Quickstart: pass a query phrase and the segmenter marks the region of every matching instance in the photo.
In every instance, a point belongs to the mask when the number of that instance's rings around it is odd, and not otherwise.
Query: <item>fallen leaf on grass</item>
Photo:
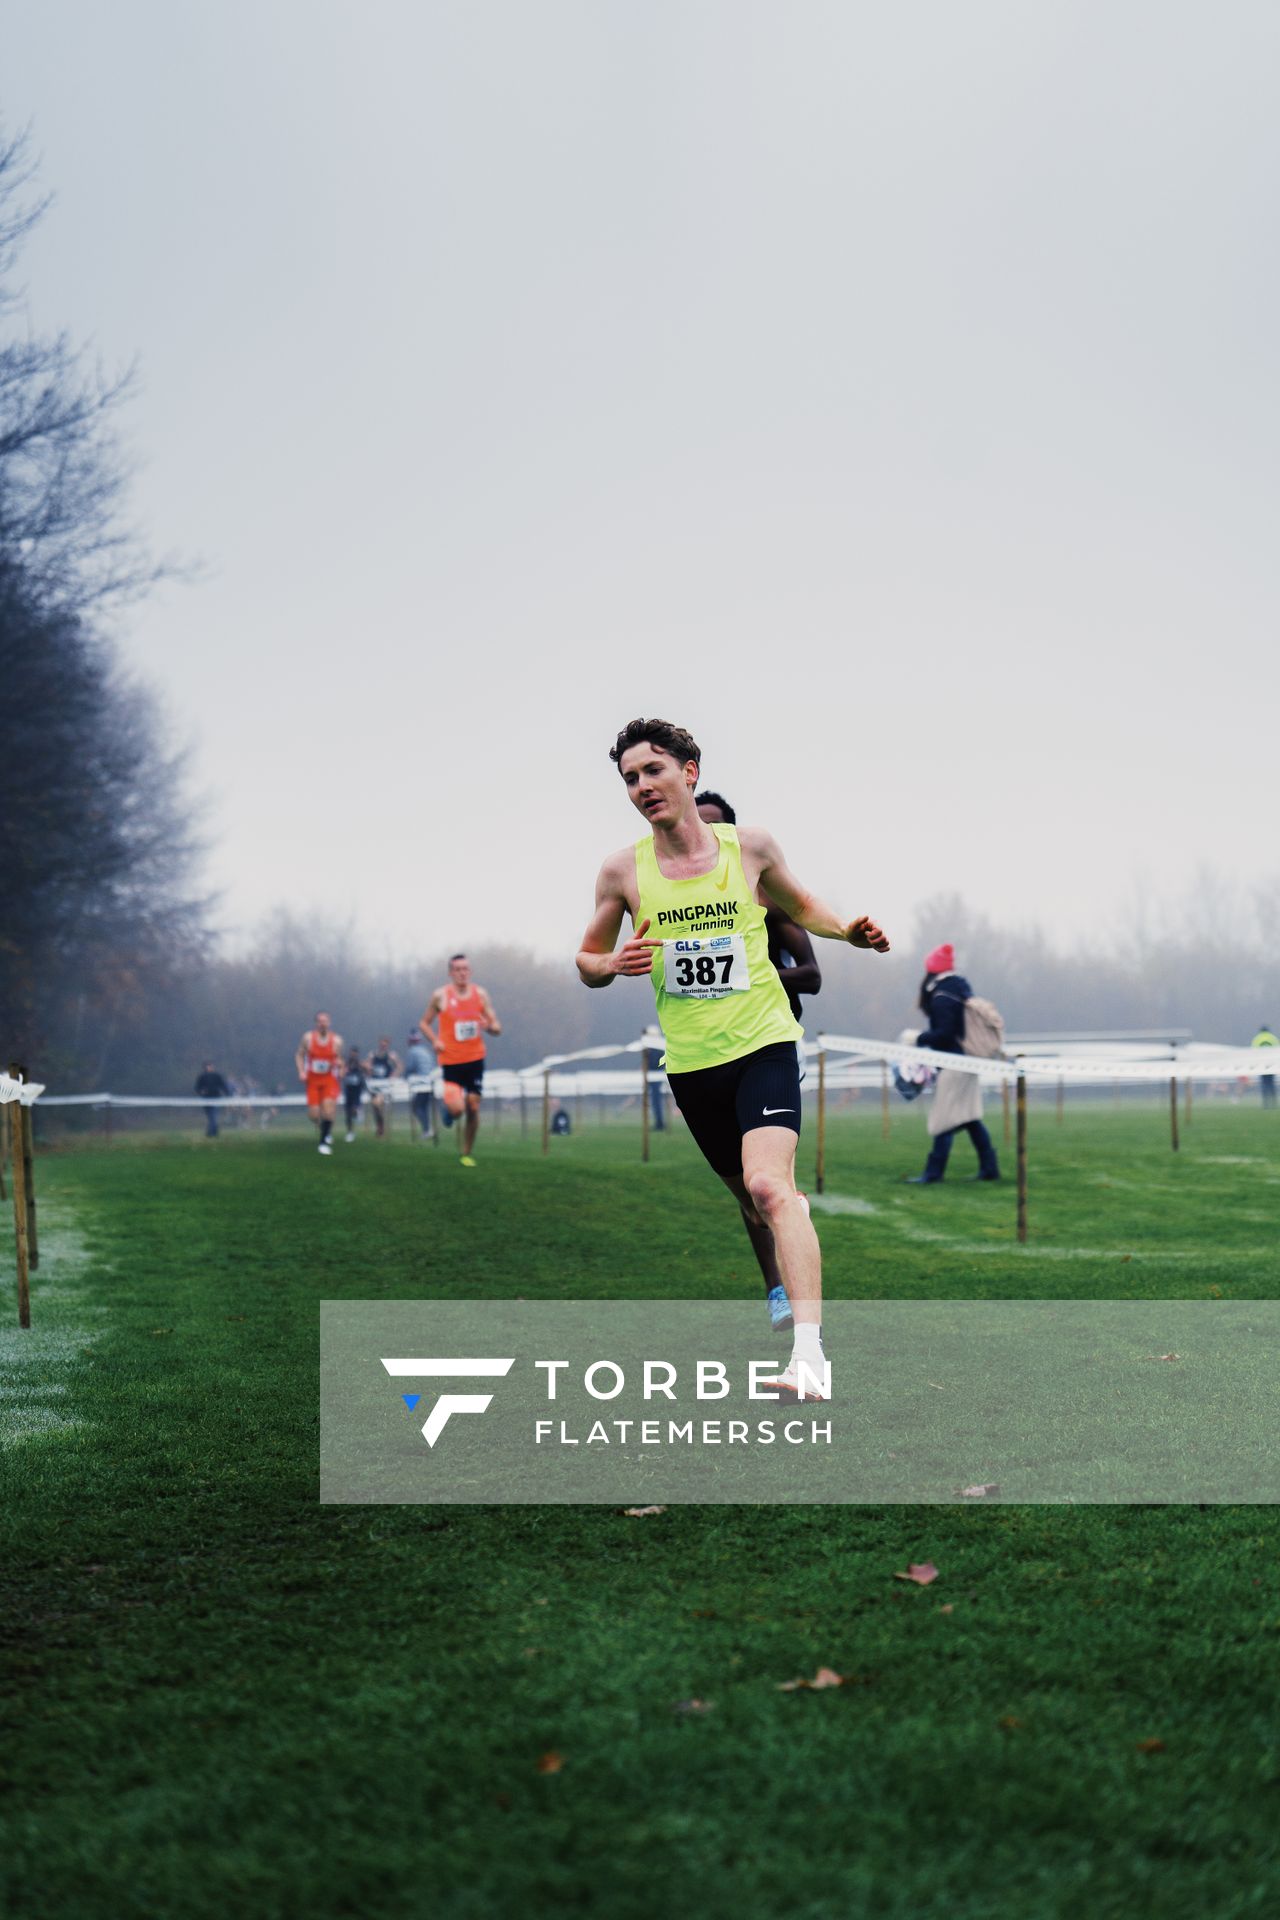
[[[910,1563],[906,1572],[896,1572],[893,1577],[926,1586],[938,1577],[938,1570],[933,1563]]]
[[[674,1711],[683,1714],[700,1714],[710,1711],[713,1703],[695,1697],[675,1703]]]
[[[965,1499],[981,1499],[1000,1492],[1000,1483],[978,1483],[961,1489],[961,1497]]]
[[[939,1606],[938,1612],[949,1615],[954,1611],[953,1603],[946,1603]]]
[[[939,1391],[944,1391],[945,1389],[941,1384],[932,1381],[928,1381],[927,1384],[929,1387]]]
[[[153,1337],[167,1335],[174,1332],[174,1327],[157,1327],[150,1330]]]
[[[1163,1740],[1158,1738],[1148,1738],[1136,1743],[1137,1752],[1149,1755],[1165,1751],[1165,1744]]]
[[[643,1517],[660,1514],[666,1512],[666,1507],[659,1505],[648,1505],[628,1508],[621,1511],[627,1517]]]
[[[777,1690],[783,1691],[804,1690],[821,1690],[853,1683],[854,1676],[843,1676],[832,1668],[824,1666],[818,1668],[812,1679],[798,1678],[788,1682],[778,1684]]]
[[[1003,1715],[997,1723],[1001,1730],[1007,1733],[1021,1729],[1023,1722],[1019,1717],[1012,1715]]]
[[[539,1756],[536,1765],[537,1772],[541,1774],[549,1774],[558,1773],[562,1768],[564,1764],[563,1756],[555,1750],[550,1750]]]

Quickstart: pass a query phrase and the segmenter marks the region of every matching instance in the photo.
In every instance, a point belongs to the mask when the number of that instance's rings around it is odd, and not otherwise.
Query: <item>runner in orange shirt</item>
[[[343,1054],[343,1039],[332,1030],[329,1014],[318,1012],[315,1027],[302,1034],[295,1058],[299,1078],[305,1085],[309,1116],[318,1125],[320,1136],[318,1151],[325,1156],[332,1153],[330,1139],[340,1088]]]
[[[465,1111],[461,1164],[470,1167],[476,1165],[472,1153],[478,1128],[485,1056],[484,1033],[499,1034],[502,1030],[487,992],[472,981],[469,959],[460,952],[449,959],[450,982],[434,991],[420,1023],[421,1030],[435,1048],[445,1084],[443,1107],[446,1127]],[[449,1106],[451,1099],[463,1105]],[[450,1095],[451,1086],[460,1092]]]

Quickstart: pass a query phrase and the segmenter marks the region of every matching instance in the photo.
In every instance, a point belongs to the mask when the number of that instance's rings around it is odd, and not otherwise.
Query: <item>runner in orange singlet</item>
[[[458,1110],[450,1107],[450,1098],[463,1100],[465,1114],[461,1164],[470,1167],[476,1165],[472,1155],[479,1119],[485,1052],[484,1033],[500,1034],[501,1028],[486,990],[471,981],[470,962],[461,952],[449,960],[450,982],[434,991],[419,1026],[436,1051],[447,1089],[443,1103],[445,1124],[451,1125]],[[448,1090],[452,1086],[462,1090],[452,1097]]]
[[[333,1032],[329,1015],[321,1011],[316,1016],[316,1026],[302,1034],[295,1058],[299,1078],[305,1085],[309,1116],[320,1128],[319,1153],[329,1155],[332,1151],[330,1139],[340,1088],[343,1052],[342,1038]]]

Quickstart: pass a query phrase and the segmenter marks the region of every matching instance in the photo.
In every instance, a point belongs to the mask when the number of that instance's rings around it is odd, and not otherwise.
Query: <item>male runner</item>
[[[318,1151],[324,1155],[332,1154],[330,1139],[339,1091],[339,1076],[343,1044],[340,1036],[333,1032],[329,1015],[321,1011],[315,1016],[316,1026],[302,1035],[295,1058],[299,1079],[304,1082],[309,1115],[318,1126],[320,1135]]]
[[[776,968],[796,1022],[801,1020],[801,994],[817,995],[821,986],[821,974],[809,935],[778,907],[766,905],[766,923],[769,962]],[[792,1331],[794,1323],[790,1305],[777,1263],[772,1233],[754,1211],[743,1208],[742,1220],[764,1280],[771,1325],[776,1332]],[[736,824],[736,811],[721,794],[708,790],[694,796],[698,814],[707,825]]]
[[[819,1243],[794,1180],[794,1158],[801,1124],[797,1040],[802,1037],[775,969],[769,964],[763,900],[771,900],[808,932],[882,952],[890,948],[885,934],[867,915],[846,923],[799,883],[769,832],[701,821],[694,800],[702,752],[688,732],[664,720],[636,719],[620,732],[609,754],[652,832],[607,858],[597,879],[595,911],[577,956],[578,973],[588,987],[606,987],[616,975],[651,975],[666,1041],[668,1078],[677,1104],[702,1152],[742,1207],[768,1226],[795,1322],[790,1362],[767,1386],[801,1399],[826,1398],[828,1389],[821,1339],[821,1268]],[[619,949],[614,949],[627,912],[635,929]]]
[[[485,1058],[484,1033],[501,1034],[501,1027],[487,992],[471,980],[470,962],[465,954],[457,953],[449,961],[450,982],[434,991],[419,1025],[435,1049],[445,1082],[461,1088],[465,1099],[461,1165],[474,1168],[473,1149],[478,1128]],[[446,1100],[442,1104],[445,1126],[452,1125],[454,1116]],[[435,1031],[430,1024],[433,1018],[438,1022]]]
[[[371,1108],[374,1116],[376,1137],[381,1138],[385,1135],[385,1112],[387,1100],[386,1083],[400,1076],[402,1068],[399,1058],[391,1048],[389,1036],[380,1036],[377,1048],[365,1063],[365,1069],[369,1077]]]
[[[345,1142],[349,1144],[356,1140],[355,1130],[359,1117],[361,1103],[369,1085],[357,1046],[352,1046],[348,1051],[343,1081],[343,1094],[346,1124]]]
[[[433,1083],[436,1063],[432,1050],[420,1031],[416,1030],[408,1035],[405,1067],[410,1093],[411,1111],[420,1131],[422,1141],[429,1139],[436,1143],[432,1124]]]

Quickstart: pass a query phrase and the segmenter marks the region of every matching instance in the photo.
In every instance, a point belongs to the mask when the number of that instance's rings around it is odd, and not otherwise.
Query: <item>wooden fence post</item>
[[[1007,1078],[1003,1078],[1001,1084],[1003,1123],[1003,1144],[1006,1149],[1011,1145],[1011,1108],[1009,1082]]]
[[[642,1161],[647,1163],[650,1157],[649,1122],[649,1049],[642,1046],[640,1056],[641,1060],[642,1130]]]
[[[1017,1238],[1020,1244],[1027,1241],[1027,1107],[1026,1076],[1020,1071],[1017,1077],[1016,1101],[1017,1113]]]
[[[818,1035],[818,1094],[817,1117],[817,1144],[815,1178],[816,1193],[823,1194],[825,1187],[826,1076],[826,1055],[823,1037]]]
[[[1176,1076],[1171,1076],[1169,1084],[1171,1135],[1171,1146],[1173,1151],[1179,1151],[1178,1097]]]
[[[24,1157],[20,1149],[14,1152],[12,1163],[14,1216],[16,1249],[18,1322],[21,1329],[30,1329],[30,1310],[29,1279],[30,1255],[28,1233],[27,1197],[25,1183]]]

